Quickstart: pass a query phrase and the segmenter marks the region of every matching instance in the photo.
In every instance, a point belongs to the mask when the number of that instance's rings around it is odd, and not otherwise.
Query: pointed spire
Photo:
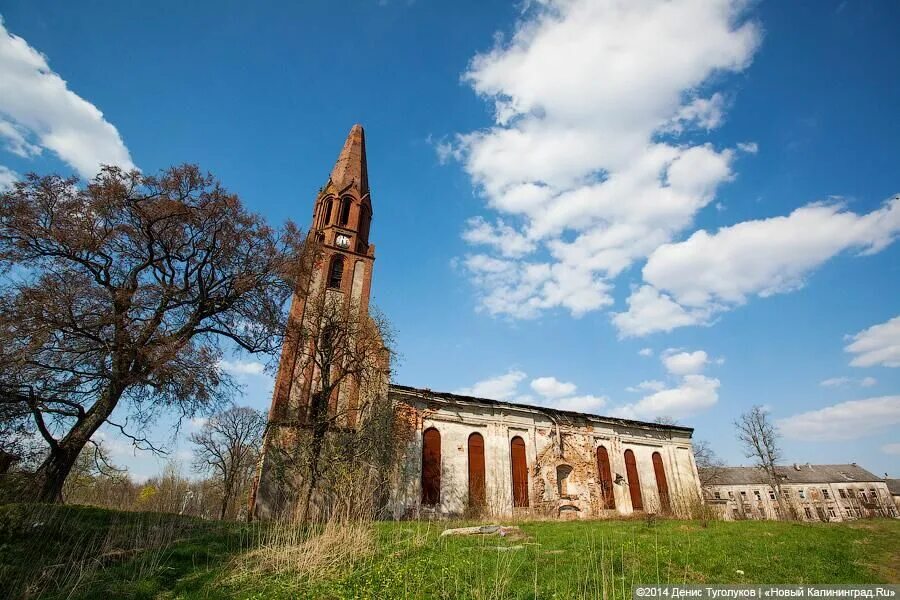
[[[365,196],[369,192],[364,130],[360,124],[355,124],[351,129],[329,179],[338,190],[342,190],[351,184],[355,184],[361,196]]]

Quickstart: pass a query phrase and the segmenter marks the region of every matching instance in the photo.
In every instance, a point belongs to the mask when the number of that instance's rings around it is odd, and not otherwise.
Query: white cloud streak
[[[845,351],[855,355],[851,361],[851,366],[864,367],[878,366],[893,367],[900,367],[900,315],[884,323],[872,326],[852,336],[851,343],[845,347]]]

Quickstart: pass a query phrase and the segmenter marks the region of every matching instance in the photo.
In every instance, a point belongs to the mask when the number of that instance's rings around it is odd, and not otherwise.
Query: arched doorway
[[[468,439],[468,471],[469,493],[469,505],[472,507],[483,507],[486,503],[484,439],[480,433],[475,432],[470,435]]]
[[[428,428],[423,435],[422,466],[421,478],[422,504],[432,506],[440,504],[441,480],[441,436],[436,428]]]
[[[633,451],[629,449],[625,451],[624,455],[626,466],[627,481],[632,505],[632,509],[636,511],[643,510],[643,503],[638,472],[636,465],[636,460]]]
[[[602,508],[607,509],[615,509],[615,502],[611,467],[607,449],[603,446],[599,446],[596,451],[597,457],[597,464],[599,476],[601,495]]]
[[[665,471],[661,455],[659,452],[653,452],[652,459],[656,483],[661,505],[661,510],[666,513],[671,512],[671,504]]]
[[[528,479],[525,443],[521,437],[517,436],[512,438],[511,443],[512,476],[513,498],[513,507],[525,507],[529,506],[528,489]]]

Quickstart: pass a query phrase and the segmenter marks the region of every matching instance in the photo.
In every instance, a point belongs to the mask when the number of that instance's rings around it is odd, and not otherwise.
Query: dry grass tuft
[[[298,581],[319,580],[340,573],[359,560],[373,555],[377,549],[375,533],[370,523],[355,522],[330,522],[311,530],[308,526],[296,524],[275,524],[267,529],[256,548],[243,554],[236,559],[233,578],[239,580],[253,579],[262,576],[284,576]]]

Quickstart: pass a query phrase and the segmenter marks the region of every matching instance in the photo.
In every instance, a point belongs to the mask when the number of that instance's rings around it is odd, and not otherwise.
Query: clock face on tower
[[[338,234],[335,239],[335,244],[339,247],[344,248],[348,248],[350,245],[350,237],[346,235],[342,234]]]

